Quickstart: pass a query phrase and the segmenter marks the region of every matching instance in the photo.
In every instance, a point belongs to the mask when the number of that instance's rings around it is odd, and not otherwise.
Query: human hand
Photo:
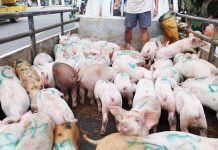
[[[158,7],[155,6],[154,10],[153,17],[156,17],[158,14]]]

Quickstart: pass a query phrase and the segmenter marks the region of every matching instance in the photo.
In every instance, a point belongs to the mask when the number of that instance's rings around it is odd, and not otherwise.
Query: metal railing
[[[181,30],[182,30],[189,33],[193,33],[193,34],[201,39],[206,41],[210,43],[211,44],[209,54],[208,61],[212,63],[214,62],[214,55],[216,47],[217,45],[218,47],[218,20],[216,19],[208,19],[200,17],[198,17],[177,13],[175,14],[179,17],[185,18],[189,20],[196,20],[205,22],[210,23],[214,25],[214,35],[213,37],[209,37],[202,34],[196,32],[191,29],[187,28],[181,28]]]
[[[61,33],[63,36],[64,32],[64,25],[75,22],[79,21],[79,18],[75,18],[71,20],[65,21],[64,21],[63,17],[63,13],[67,12],[71,12],[72,14],[76,14],[74,13],[78,10],[75,8],[72,9],[56,10],[34,11],[9,13],[0,13],[0,18],[2,19],[6,19],[24,17],[28,17],[29,31],[17,34],[14,35],[1,38],[0,39],[0,44],[1,44],[24,38],[29,36],[31,40],[31,60],[32,62],[36,55],[36,38],[35,34],[51,29],[62,26],[61,27]],[[60,13],[60,23],[55,24],[37,29],[35,29],[34,24],[34,16],[46,15],[51,14],[58,14],[56,13]]]

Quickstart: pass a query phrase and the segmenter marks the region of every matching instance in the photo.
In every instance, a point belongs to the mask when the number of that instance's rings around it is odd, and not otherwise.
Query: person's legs
[[[148,40],[149,40],[147,28],[140,28],[141,34],[141,46],[143,47]]]
[[[139,16],[139,23],[141,34],[141,46],[143,47],[145,43],[149,40],[149,37],[147,28],[151,26],[151,13],[150,11],[148,12],[140,13]]]
[[[125,31],[124,35],[125,43],[125,48],[127,49],[131,49],[130,42],[131,44],[132,34],[132,28],[136,27],[137,23],[137,14],[126,13],[125,16]]]

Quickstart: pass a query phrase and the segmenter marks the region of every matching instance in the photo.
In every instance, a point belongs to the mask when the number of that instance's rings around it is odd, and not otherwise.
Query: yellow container
[[[1,3],[4,4],[15,4],[16,2],[16,0],[1,0]]]
[[[174,42],[178,40],[179,40],[178,28],[177,27],[176,18],[175,14],[171,11],[168,12],[162,15],[159,19],[160,24],[163,30],[164,34],[170,41],[170,42]]]

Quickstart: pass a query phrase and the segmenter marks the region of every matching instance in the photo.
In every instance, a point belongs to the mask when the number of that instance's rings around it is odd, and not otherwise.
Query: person
[[[151,14],[152,0],[127,0],[126,6],[125,21],[125,31],[124,35],[125,41],[125,46],[123,46],[127,49],[135,49],[129,44],[131,43],[132,35],[132,29],[137,26],[137,21],[139,21],[139,25],[141,34],[141,45],[143,48],[143,45],[147,42],[149,38],[148,36],[148,32],[147,28],[151,26]],[[157,16],[158,12],[158,0],[154,0],[155,4],[153,16]],[[114,9],[118,8],[120,0],[115,0],[114,7]]]

